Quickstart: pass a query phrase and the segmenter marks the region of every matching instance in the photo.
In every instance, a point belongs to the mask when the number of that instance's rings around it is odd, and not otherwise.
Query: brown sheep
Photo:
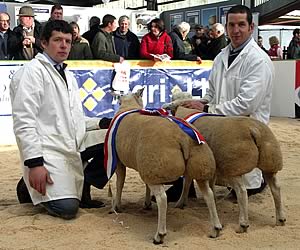
[[[247,191],[241,177],[255,168],[261,169],[264,177],[271,190],[275,204],[276,214],[276,225],[284,225],[286,220],[281,197],[280,187],[277,182],[276,173],[282,169],[282,156],[279,144],[269,127],[260,121],[247,117],[231,117],[209,116],[204,116],[194,121],[193,124],[202,134],[213,151],[216,163],[216,173],[217,183],[227,183],[235,190],[240,211],[239,218],[239,228],[236,232],[246,232],[249,226],[248,215],[248,202]],[[186,101],[187,95],[183,99],[174,101],[163,106],[172,110],[177,117],[183,118],[200,111],[192,109],[188,109],[181,106],[182,102]],[[176,206],[182,208],[187,201],[188,189],[192,182],[186,183],[182,195]]]
[[[121,196],[126,174],[126,167],[132,168],[139,172],[140,177],[150,189],[155,196],[158,209],[158,227],[154,237],[154,244],[161,244],[166,234],[166,221],[167,199],[163,183],[171,182],[183,176],[188,179],[196,179],[199,187],[203,194],[209,210],[212,227],[211,237],[217,237],[222,227],[219,221],[215,205],[213,193],[209,185],[209,181],[213,178],[215,171],[215,162],[212,153],[207,144],[200,145],[191,138],[179,128],[177,124],[159,116],[152,116],[142,115],[137,112],[126,115],[120,123],[116,136],[116,147],[118,158],[116,173],[117,175],[117,191],[115,199],[113,203],[113,211],[119,211],[121,204]],[[135,94],[130,94],[120,97],[120,108],[118,114],[121,112],[135,109],[139,109],[143,108],[141,95],[142,90]],[[148,205],[152,202],[147,198],[145,203]]]

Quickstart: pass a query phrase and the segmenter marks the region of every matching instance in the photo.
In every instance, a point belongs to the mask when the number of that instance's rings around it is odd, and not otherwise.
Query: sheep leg
[[[274,200],[276,212],[276,225],[281,226],[285,225],[286,219],[285,215],[282,201],[281,196],[280,186],[279,185],[276,176],[276,174],[265,174],[264,172],[264,177],[271,190],[272,195]]]
[[[239,233],[242,233],[247,232],[248,226],[249,228],[248,211],[248,199],[247,190],[245,186],[241,176],[236,176],[238,177],[234,177],[231,181],[232,187],[236,193],[238,205],[239,207],[239,227],[237,231],[235,232]]]
[[[185,176],[183,183],[183,188],[180,198],[177,202],[175,206],[176,208],[180,208],[183,209],[185,205],[186,206],[188,199],[188,195],[191,183],[192,183],[192,178],[187,175],[188,176]]]
[[[153,243],[156,244],[162,244],[167,232],[166,227],[166,222],[167,202],[167,198],[164,187],[162,184],[158,184],[160,185],[148,185],[152,192],[155,196],[158,209],[158,226],[157,231],[154,237]]]
[[[118,162],[118,163],[116,171],[117,178],[116,183],[116,196],[114,200],[112,208],[112,212],[120,212],[121,210],[121,200],[122,192],[124,185],[126,174],[126,167],[122,164]]]
[[[151,196],[151,191],[148,185],[146,184],[145,200],[143,209],[147,210],[151,210],[152,209]]]
[[[211,238],[215,238],[219,236],[222,229],[222,226],[219,220],[216,207],[215,200],[213,192],[209,186],[209,182],[207,181],[203,181],[197,180],[197,183],[206,203],[208,207],[210,218],[210,219],[212,226],[212,231],[210,235]]]

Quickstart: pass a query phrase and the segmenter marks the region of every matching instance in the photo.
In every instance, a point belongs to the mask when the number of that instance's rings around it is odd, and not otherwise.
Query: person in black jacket
[[[189,24],[185,22],[181,22],[180,24],[176,25],[173,29],[173,31],[169,34],[172,40],[173,48],[173,59],[178,60],[200,61],[201,61],[201,58],[195,54],[191,54],[191,51],[186,51],[185,40],[190,30],[190,26]]]
[[[0,60],[8,60],[13,59],[14,55],[14,52],[15,48],[11,45],[15,43],[16,39],[16,34],[10,28],[10,17],[8,13],[4,12],[0,14]]]
[[[42,30],[42,25],[38,21],[34,20],[34,12],[31,6],[27,6],[21,7],[18,15],[20,24],[12,30],[16,33],[17,38],[15,43],[11,45],[13,46],[15,51],[15,55],[14,59],[21,60],[29,60],[33,59],[38,52],[43,52],[40,38]]]
[[[212,26],[210,34],[211,40],[207,43],[206,50],[202,50],[200,55],[202,59],[207,60],[214,60],[216,56],[220,53],[222,49],[226,47],[228,43],[227,42],[224,32],[224,27],[223,25],[219,23],[216,23],[213,25]]]
[[[126,59],[139,59],[140,43],[137,36],[132,32],[129,29],[130,24],[130,20],[128,16],[125,15],[120,17],[118,21],[119,25],[119,26],[116,31],[113,32],[115,46],[117,54],[125,58]]]
[[[99,17],[95,16],[93,16],[89,21],[89,25],[90,29],[83,34],[82,37],[88,40],[89,44],[91,45],[93,41],[93,40],[96,35],[100,30],[100,23],[101,21]]]

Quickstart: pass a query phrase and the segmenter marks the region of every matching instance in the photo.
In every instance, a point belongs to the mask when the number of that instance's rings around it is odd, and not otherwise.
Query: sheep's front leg
[[[282,226],[285,225],[286,219],[282,202],[281,195],[280,187],[277,181],[276,174],[264,174],[264,177],[266,181],[269,186],[274,200],[276,212],[276,225]]]
[[[167,202],[167,198],[164,187],[161,183],[160,185],[148,185],[150,189],[155,196],[158,209],[158,226],[157,231],[154,237],[153,243],[156,244],[162,244],[165,236],[166,236],[167,232],[166,227],[166,222]]]
[[[248,211],[248,199],[247,190],[245,186],[241,176],[237,176],[237,177],[232,178],[231,183],[232,187],[236,193],[238,205],[239,207],[239,227],[237,231],[235,232],[239,233],[242,233],[247,232],[248,226],[249,228]]]
[[[116,184],[116,196],[114,200],[112,208],[112,212],[120,212],[121,204],[121,197],[124,184],[126,175],[126,168],[122,163],[118,162],[116,172],[117,177]]]
[[[216,207],[215,200],[213,192],[209,186],[209,182],[207,181],[203,181],[197,180],[197,183],[206,203],[208,207],[210,218],[210,219],[212,226],[212,232],[210,235],[210,237],[215,238],[219,236],[222,229],[222,226],[219,220]]]
[[[185,176],[183,184],[183,188],[180,198],[177,202],[175,206],[176,208],[180,208],[182,209],[187,205],[188,197],[189,190],[192,182],[192,178],[187,175],[188,176]]]

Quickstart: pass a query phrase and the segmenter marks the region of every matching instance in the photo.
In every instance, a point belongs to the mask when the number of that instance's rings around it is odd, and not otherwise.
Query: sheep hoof
[[[109,214],[120,213],[122,213],[122,210],[120,208],[116,207],[114,208],[112,208],[109,212]]]
[[[166,232],[165,234],[159,234],[155,236],[153,240],[153,244],[158,245],[163,243],[164,237],[166,236]]]
[[[285,217],[284,219],[279,219],[276,224],[276,226],[284,226],[286,221]]]
[[[222,229],[222,227],[214,227],[213,231],[212,232],[209,237],[212,238],[216,238],[220,236],[220,233]]]
[[[247,233],[247,229],[249,228],[249,225],[240,225],[239,229],[235,232],[238,233]]]

